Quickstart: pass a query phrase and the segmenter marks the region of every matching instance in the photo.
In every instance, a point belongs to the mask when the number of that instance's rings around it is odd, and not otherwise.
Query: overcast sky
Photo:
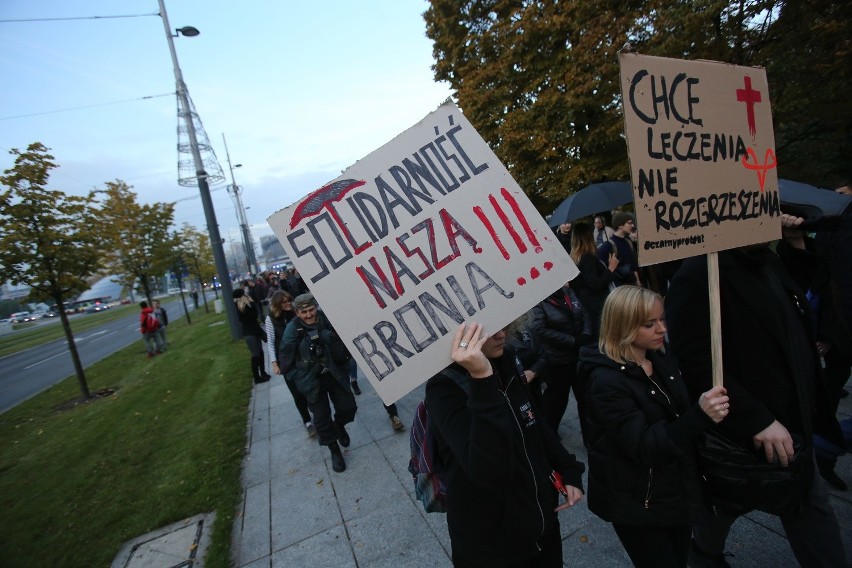
[[[227,179],[231,183],[222,137],[224,132],[232,163],[243,165],[234,171],[255,239],[271,232],[265,218],[339,175],[341,171],[422,119],[451,94],[448,85],[433,82],[431,41],[425,36],[423,14],[429,3],[419,0],[324,1],[320,2],[266,1],[166,0],[170,27],[195,26],[202,35],[175,38],[178,59],[191,97]],[[176,225],[186,222],[207,231],[197,189],[177,185],[177,120],[174,73],[157,0],[1,1],[0,10],[0,72],[5,86],[0,92],[0,169],[12,167],[11,148],[23,149],[36,140],[48,146],[60,166],[51,177],[51,188],[79,194],[118,178],[131,184],[142,202],[176,201]],[[222,238],[240,240],[234,204],[222,184],[212,194]],[[80,18],[95,16],[102,18],[7,22],[45,18]]]

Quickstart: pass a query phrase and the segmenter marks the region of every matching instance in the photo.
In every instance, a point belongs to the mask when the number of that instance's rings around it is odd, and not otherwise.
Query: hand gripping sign
[[[269,217],[270,226],[361,368],[386,404],[396,401],[449,364],[450,342],[457,326],[464,321],[480,321],[488,334],[499,330],[575,276],[578,271],[548,226],[500,161],[454,104],[447,102],[405,132],[345,170],[341,176]]]

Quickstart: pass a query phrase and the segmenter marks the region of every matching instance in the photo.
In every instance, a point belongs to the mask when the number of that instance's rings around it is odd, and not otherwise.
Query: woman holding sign
[[[728,412],[728,398],[723,387],[715,387],[702,394],[697,404],[690,405],[687,391],[671,358],[664,353],[665,322],[662,298],[652,291],[634,286],[622,286],[611,292],[604,305],[599,345],[581,348],[579,372],[588,384],[589,509],[604,520],[611,523],[633,563],[640,567],[686,567],[690,542],[690,522],[700,514],[701,500],[698,476],[693,455],[694,442],[705,429],[723,420]]]

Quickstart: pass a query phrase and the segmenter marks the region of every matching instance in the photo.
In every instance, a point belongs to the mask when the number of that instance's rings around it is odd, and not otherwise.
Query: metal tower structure
[[[203,164],[203,169],[207,176],[207,182],[210,187],[227,181],[199,116],[196,111],[189,93],[185,91],[185,98],[189,107],[184,109],[183,96],[177,95],[177,109],[178,123],[177,127],[178,139],[178,155],[179,185],[186,187],[198,187],[198,181],[195,161],[193,156],[192,145],[187,126],[190,120],[193,125],[198,148]]]
[[[259,273],[260,269],[256,258],[253,239],[241,197],[242,188],[236,184],[234,177],[234,167],[231,162],[227,145],[224,133],[222,133],[223,142],[226,152],[226,157],[229,167],[232,182],[228,187],[228,191],[231,196],[234,203],[238,222],[240,227],[241,234],[248,272],[255,274]],[[241,166],[238,163],[236,167]]]

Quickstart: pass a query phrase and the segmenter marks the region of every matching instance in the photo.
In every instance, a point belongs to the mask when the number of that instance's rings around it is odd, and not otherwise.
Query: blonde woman
[[[611,523],[633,563],[640,567],[685,567],[690,544],[691,524],[701,512],[701,498],[694,458],[694,442],[703,431],[727,417],[729,404],[724,387],[714,387],[700,396],[697,404],[691,405],[679,372],[664,350],[666,329],[662,298],[652,290],[626,285],[612,291],[604,303],[599,344],[584,347],[580,354],[579,372],[588,386],[588,404],[589,509],[604,520]]]

